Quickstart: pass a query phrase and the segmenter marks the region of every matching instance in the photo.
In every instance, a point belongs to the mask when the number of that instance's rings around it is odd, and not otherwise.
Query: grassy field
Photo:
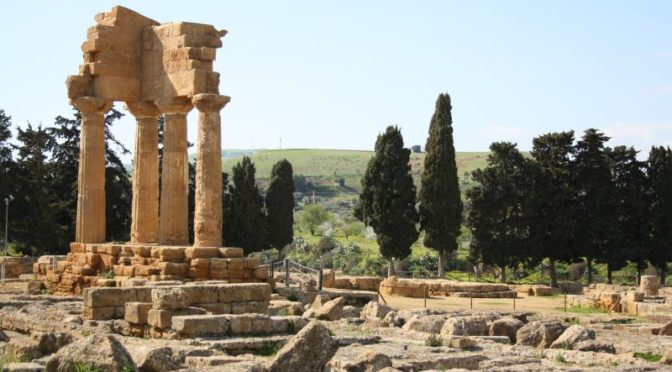
[[[374,151],[344,150],[320,149],[286,149],[282,150],[257,150],[251,157],[257,169],[257,178],[269,178],[273,164],[282,159],[286,159],[291,162],[295,174],[310,177],[356,176],[360,178],[364,174],[368,161],[373,155]],[[480,167],[485,167],[488,152],[457,152],[456,157],[458,169],[458,174],[462,175],[466,172],[470,172]],[[425,153],[413,153],[411,157],[412,172],[414,176],[419,176],[421,172]],[[232,168],[241,158],[229,156],[223,158],[223,170],[230,173]],[[227,154],[231,154],[232,150],[227,150]]]

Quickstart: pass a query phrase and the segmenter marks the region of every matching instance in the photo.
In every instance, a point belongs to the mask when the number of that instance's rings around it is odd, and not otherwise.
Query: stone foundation
[[[407,297],[422,298],[426,295],[429,296],[447,296],[466,297],[489,298],[513,298],[517,296],[516,291],[510,289],[508,285],[504,284],[462,282],[434,279],[401,279],[394,277],[390,277],[380,282],[380,293],[384,295],[391,295]]]
[[[346,289],[356,290],[377,291],[383,278],[368,276],[342,276],[336,277],[332,271],[326,272],[323,277],[323,287],[329,288]]]
[[[33,259],[30,257],[12,257],[8,256],[6,257],[0,257],[0,265],[5,265],[5,278],[17,278],[23,274],[28,274],[32,273],[33,269]]]
[[[48,290],[55,294],[80,294],[84,288],[100,286],[119,286],[127,278],[145,278],[154,281],[176,280],[185,281],[223,280],[229,283],[241,283],[268,282],[268,271],[266,267],[261,267],[257,258],[243,258],[243,250],[239,248],[208,248],[202,247],[149,245],[135,244],[91,244],[71,243],[71,251],[64,260],[58,261],[55,268],[51,262],[35,265],[33,269],[38,278],[44,281]],[[99,276],[106,274],[107,280]]]

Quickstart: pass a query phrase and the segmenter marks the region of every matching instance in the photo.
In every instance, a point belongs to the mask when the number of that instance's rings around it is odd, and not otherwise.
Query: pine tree
[[[294,191],[293,172],[291,163],[285,159],[283,159],[274,164],[271,174],[271,181],[266,194],[266,205],[269,234],[269,242],[271,246],[280,250],[293,241],[293,228],[294,220],[293,216],[294,204]]]
[[[581,253],[586,259],[588,274],[588,282],[592,284],[592,268],[593,260],[607,260],[609,256],[609,242],[613,241],[617,232],[616,218],[617,207],[611,175],[610,162],[604,145],[610,138],[595,129],[586,129],[583,137],[575,146],[575,160],[573,166],[573,185],[577,194],[577,211],[575,219],[575,236],[577,244],[581,246]]]
[[[375,153],[369,162],[364,176],[362,180],[362,189],[355,213],[356,217],[374,229],[382,256],[388,259],[388,275],[394,275],[393,260],[406,258],[411,252],[411,246],[418,238],[418,232],[416,226],[418,215],[415,205],[415,187],[411,176],[409,161],[411,151],[403,146],[403,139],[400,131],[397,127],[389,126],[384,134],[378,136],[375,147]]]
[[[471,204],[468,221],[472,234],[470,253],[472,259],[477,259],[484,264],[495,265],[500,268],[500,282],[506,282],[506,267],[513,267],[534,257],[529,244],[529,202],[530,178],[529,164],[513,143],[499,142],[491,145],[487,168],[474,170],[472,177],[478,184],[466,193]]]
[[[242,247],[248,253],[262,250],[267,248],[268,244],[267,239],[267,233],[268,229],[264,209],[264,202],[257,186],[255,177],[256,169],[249,157],[245,156],[242,160],[233,167],[233,186],[231,194],[231,213],[232,215],[230,223],[231,240],[225,244]]]
[[[572,249],[573,243],[574,194],[571,185],[571,156],[573,151],[574,133],[570,132],[549,133],[534,138],[531,154],[534,159],[533,165],[535,170],[530,180],[534,183],[530,200],[533,205],[529,210],[532,214],[528,219],[530,223],[530,238],[533,246],[537,247],[533,253],[538,255],[538,259],[549,258],[549,271],[551,279],[551,286],[558,287],[555,265],[556,261],[571,262],[576,258],[576,252]]]
[[[652,147],[649,156],[649,174],[651,193],[651,250],[649,254],[649,260],[658,270],[661,279],[661,283],[665,283],[667,271],[667,263],[672,260],[672,250],[669,249],[669,242],[672,241],[672,207],[672,150],[668,147],[661,147]]]
[[[460,193],[453,140],[453,134],[450,96],[446,94],[440,94],[436,102],[435,112],[431,121],[428,140],[425,149],[424,169],[421,178],[421,188],[419,194],[419,213],[421,230],[424,230],[424,245],[437,251],[439,255],[438,276],[443,277],[446,264],[446,256],[457,249],[457,240],[461,232],[462,214],[463,207]]]
[[[16,168],[12,156],[12,146],[9,142],[12,136],[11,129],[12,122],[11,120],[11,116],[6,115],[4,110],[0,109],[0,200],[3,200],[13,194],[14,190],[12,186],[14,182],[12,175],[16,173]],[[4,236],[5,215],[4,211],[0,215],[0,227],[2,227],[3,235]]]
[[[650,203],[649,184],[646,172],[646,163],[637,159],[637,151],[632,147],[618,146],[609,153],[613,166],[612,173],[618,205],[617,220],[619,236],[617,240],[613,242],[614,248],[610,253],[612,263],[608,273],[608,282],[611,283],[611,271],[624,267],[627,260],[635,263],[637,271],[637,284],[641,276],[641,272],[646,268],[646,262],[649,256],[650,244],[649,234],[650,228],[650,216],[649,209]]]
[[[222,228],[222,241],[225,243],[234,242],[234,233],[232,228],[233,215],[231,195],[233,191],[232,186],[229,181],[229,176],[227,172],[222,172],[222,203],[223,207]]]

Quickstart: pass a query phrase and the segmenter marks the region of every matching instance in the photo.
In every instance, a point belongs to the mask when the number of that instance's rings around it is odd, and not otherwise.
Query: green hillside
[[[257,169],[257,175],[259,179],[269,178],[273,164],[282,159],[286,159],[290,161],[296,174],[308,177],[330,178],[343,177],[347,180],[361,178],[374,151],[318,149],[286,149],[284,150],[257,150],[251,157]],[[458,152],[456,156],[459,176],[462,176],[465,172],[469,172],[486,165],[487,152]],[[424,153],[414,153],[411,157],[411,163],[413,175],[418,177],[421,172],[424,157]],[[233,166],[241,159],[229,156],[223,159],[223,170],[230,173]],[[227,150],[227,154],[233,151]]]

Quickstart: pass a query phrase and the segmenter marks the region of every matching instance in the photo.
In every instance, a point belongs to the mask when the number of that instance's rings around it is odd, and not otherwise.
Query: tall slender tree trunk
[[[607,284],[612,284],[612,269],[610,265],[608,263],[607,265]]]
[[[499,279],[500,283],[505,283],[506,281],[506,268],[507,267],[504,266],[500,267]]]
[[[438,251],[439,256],[438,269],[438,276],[441,280],[443,278],[445,273],[444,270],[446,263],[446,253],[443,249]]]
[[[551,284],[550,282],[552,288],[557,288],[558,286],[557,275],[556,271],[555,262],[553,259],[549,259],[549,274],[551,282]]]
[[[661,286],[665,286],[666,276],[667,272],[667,268],[666,265],[662,265],[661,267],[660,265],[658,272],[659,270],[660,284]]]
[[[588,283],[589,285],[592,284],[593,279],[592,274],[592,258],[590,257],[586,257],[587,267],[588,272],[587,275]]]
[[[395,275],[394,264],[393,258],[389,258],[388,261],[388,277],[391,277]]]
[[[638,262],[636,266],[637,271],[636,272],[636,281],[635,285],[638,286],[641,284],[641,276],[643,268],[643,264],[640,262]]]

